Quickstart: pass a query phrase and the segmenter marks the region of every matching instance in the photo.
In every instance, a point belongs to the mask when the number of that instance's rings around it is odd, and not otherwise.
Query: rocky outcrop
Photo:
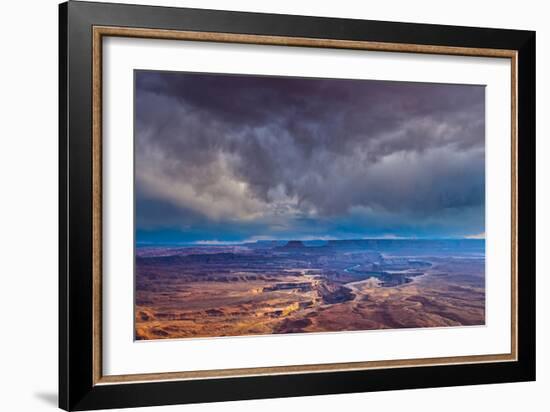
[[[283,246],[276,247],[277,250],[282,250],[280,251],[288,250],[292,250],[303,249],[307,247],[302,241],[296,240],[290,240]]]

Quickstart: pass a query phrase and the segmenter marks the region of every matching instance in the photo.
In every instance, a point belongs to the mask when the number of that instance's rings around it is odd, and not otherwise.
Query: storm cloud
[[[136,71],[135,120],[136,222],[139,239],[158,239],[168,232],[183,242],[204,240],[235,241],[257,238],[338,238],[392,236],[419,237],[460,237],[484,233],[485,131],[484,86],[333,79],[323,79]]]

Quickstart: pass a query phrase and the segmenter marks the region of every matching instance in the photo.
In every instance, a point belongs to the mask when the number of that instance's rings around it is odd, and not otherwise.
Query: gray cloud
[[[393,230],[433,225],[455,231],[462,225],[472,231],[483,232],[484,196],[484,86],[472,86],[354,80],[338,80],[148,72],[138,71],[136,75],[136,178],[139,208],[147,201],[163,202],[171,206],[166,213],[139,213],[138,226],[172,225],[199,226],[219,222],[235,226],[250,225],[255,230],[270,233],[278,228],[291,231],[308,219],[324,222],[327,229],[334,230],[352,217],[374,227],[381,222]]]

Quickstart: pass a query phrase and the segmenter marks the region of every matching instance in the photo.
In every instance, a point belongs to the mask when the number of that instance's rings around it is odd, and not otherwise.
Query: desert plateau
[[[137,340],[234,336],[315,332],[333,332],[390,329],[484,325],[485,321],[485,241],[477,239],[439,240],[362,239],[357,240],[301,241],[261,241],[231,245],[198,245],[139,247],[136,253],[136,275],[135,336]]]

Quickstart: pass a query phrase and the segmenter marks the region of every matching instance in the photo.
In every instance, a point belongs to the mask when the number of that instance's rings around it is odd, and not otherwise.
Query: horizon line
[[[359,238],[331,239],[314,238],[302,239],[261,239],[234,241],[202,240],[189,242],[183,241],[169,241],[165,242],[147,241],[136,241],[136,246],[174,245],[175,246],[232,246],[248,244],[254,244],[262,242],[288,242],[292,241],[307,242],[323,242],[358,241],[368,241],[372,240],[395,241],[407,240],[420,241],[449,240],[469,240],[485,241],[486,237],[478,237],[465,236],[461,237],[438,237],[428,238],[406,237],[381,237]]]

